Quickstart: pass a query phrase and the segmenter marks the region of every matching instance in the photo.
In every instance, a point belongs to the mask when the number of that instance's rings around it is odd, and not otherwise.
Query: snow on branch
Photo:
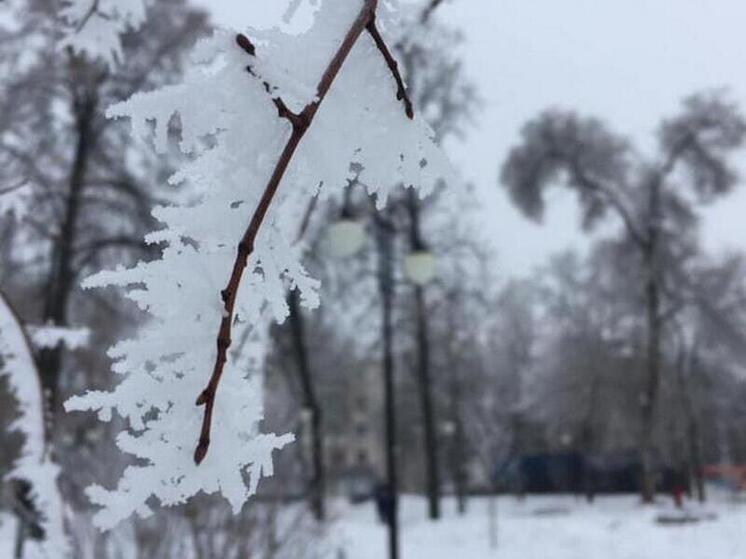
[[[21,220],[27,215],[31,188],[28,182],[24,180],[16,184],[9,186],[0,186],[0,218],[6,214],[13,214],[17,220]]]
[[[421,14],[421,23],[428,23],[432,15],[443,2],[443,0],[429,0],[429,1],[425,8]]]
[[[280,96],[273,99],[278,111],[278,116],[287,120],[292,128],[292,132],[271,175],[268,183],[247,228],[238,245],[238,252],[228,284],[221,294],[224,305],[224,311],[217,339],[218,352],[210,381],[197,400],[197,404],[205,407],[204,419],[194,459],[197,464],[202,462],[209,448],[212,417],[216,393],[227,358],[227,352],[232,342],[231,336],[236,295],[250,256],[254,250],[256,239],[270,206],[301,141],[312,124],[319,109],[360,36],[366,29],[371,34],[378,49],[382,54],[397,83],[397,99],[403,102],[407,117],[413,119],[413,110],[397,66],[376,26],[376,1],[367,0],[322,75],[316,89],[316,96],[298,113],[292,113]],[[253,59],[257,51],[252,42],[244,35],[238,34],[237,44]],[[267,82],[263,82],[265,89],[271,94],[273,89]]]
[[[51,459],[46,441],[42,390],[39,375],[33,358],[29,339],[21,323],[4,296],[0,292],[0,377],[7,378],[10,390],[18,404],[19,414],[10,429],[20,432],[24,438],[21,454],[5,479],[24,481],[30,485],[30,497],[38,514],[44,537],[38,544],[43,557],[65,557],[70,550],[64,527],[64,512],[62,499],[57,484],[59,468]]]
[[[114,371],[124,378],[112,392],[91,392],[66,402],[67,410],[95,410],[105,422],[116,412],[131,426],[117,438],[119,448],[139,458],[139,465],[128,467],[115,491],[91,487],[88,496],[102,507],[95,520],[100,527],[110,528],[134,512],[147,516],[152,496],[165,506],[183,502],[200,491],[223,494],[237,511],[256,489],[260,478],[272,472],[272,453],[293,440],[292,435],[261,434],[263,368],[269,323],[283,321],[288,313],[285,295],[287,288],[298,289],[305,307],[318,306],[318,282],[309,277],[301,262],[302,248],[294,238],[311,197],[337,195],[354,176],[369,187],[381,206],[393,187],[416,186],[424,196],[452,172],[432,139],[432,131],[412,109],[403,82],[382,34],[394,15],[388,2],[378,7],[376,0],[323,0],[308,31],[290,36],[280,29],[235,31],[221,30],[195,47],[192,66],[182,83],[135,96],[109,109],[108,116],[130,118],[135,135],[153,139],[156,151],[165,152],[177,129],[179,148],[191,157],[170,181],[189,188],[189,202],[155,209],[154,215],[165,227],[149,235],[147,241],[162,244],[162,258],[130,268],[100,273],[84,282],[86,287],[120,286],[152,319],[131,338],[110,349]]]
[[[67,32],[61,43],[62,48],[68,47],[78,54],[84,54],[93,60],[101,59],[111,68],[122,61],[122,52],[121,35],[130,30],[137,30],[145,20],[146,12],[145,0],[63,0],[64,7],[59,12],[68,27]]]
[[[87,346],[90,335],[90,331],[85,328],[71,328],[51,326],[28,326],[27,331],[35,347],[40,348],[53,348],[61,344],[65,346],[69,349],[79,349]]]

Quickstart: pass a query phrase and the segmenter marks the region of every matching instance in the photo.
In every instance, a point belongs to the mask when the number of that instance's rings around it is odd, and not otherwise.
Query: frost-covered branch
[[[11,391],[17,402],[19,415],[10,427],[23,435],[24,440],[20,456],[6,479],[26,482],[30,487],[30,495],[35,511],[22,510],[18,512],[28,520],[32,518],[38,523],[44,535],[39,545],[44,557],[65,557],[69,551],[69,544],[65,534],[63,504],[57,485],[59,468],[50,457],[44,420],[44,402],[39,374],[34,361],[29,337],[20,321],[4,295],[0,291],[0,377],[6,377]]]
[[[443,0],[430,0],[428,4],[421,14],[421,23],[426,23],[431,19],[432,15],[436,10],[443,2]]]
[[[130,118],[134,135],[153,141],[156,152],[167,153],[173,140],[187,157],[169,181],[185,193],[172,205],[155,208],[154,216],[164,226],[145,239],[160,246],[162,257],[125,269],[101,272],[85,281],[84,287],[118,286],[151,318],[131,337],[108,351],[122,380],[111,392],[90,392],[67,401],[66,409],[95,411],[104,422],[118,414],[128,427],[116,437],[118,446],[138,460],[125,471],[116,489],[92,486],[88,497],[102,508],[94,520],[99,527],[110,528],[132,514],[149,515],[154,502],[167,506],[182,503],[198,493],[222,493],[237,512],[256,490],[261,478],[272,474],[273,453],[293,440],[292,434],[263,434],[263,368],[271,322],[283,322],[288,314],[286,291],[295,290],[305,308],[318,306],[318,282],[309,276],[302,263],[303,248],[296,236],[312,197],[337,195],[357,175],[382,207],[391,191],[402,185],[417,187],[422,196],[429,194],[441,178],[449,178],[452,170],[433,141],[433,130],[417,115],[409,119],[395,95],[401,81],[366,28],[375,13],[384,33],[393,27],[396,15],[389,2],[378,4],[373,0],[323,0],[306,32],[290,35],[280,28],[220,30],[194,48],[191,67],[181,83],[136,95],[108,109],[107,116]],[[194,406],[197,395],[206,409]],[[219,382],[220,404],[214,403]],[[205,372],[213,372],[206,388]],[[195,433],[201,437],[195,452]]]
[[[389,68],[397,84],[397,99],[403,102],[406,114],[411,120],[414,116],[413,107],[408,95],[403,79],[398,69],[398,64],[391,53],[378,29],[374,15],[367,24],[366,28],[373,38],[377,48],[381,53]]]
[[[122,60],[122,50],[121,35],[130,30],[136,29],[144,22],[146,10],[145,0],[64,0],[60,15],[69,27],[68,32],[62,42],[61,46],[71,48],[75,53],[87,55],[91,60],[102,59],[110,68]]]
[[[38,348],[53,348],[61,344],[65,345],[68,349],[77,349],[87,346],[91,332],[86,328],[72,328],[53,326],[29,326],[27,329],[34,346]]]
[[[238,245],[237,255],[227,286],[220,292],[224,305],[224,311],[217,338],[217,356],[209,382],[197,399],[197,405],[205,407],[203,423],[194,456],[197,465],[204,460],[209,448],[213,412],[216,394],[227,358],[227,352],[232,343],[232,330],[236,297],[249,258],[253,252],[257,236],[271,204],[300,143],[305,135],[349,55],[364,30],[369,32],[393,75],[398,87],[397,99],[403,101],[408,118],[413,119],[413,109],[395,61],[378,30],[375,21],[377,0],[366,0],[360,11],[324,72],[317,86],[315,98],[306,105],[300,113],[292,113],[280,96],[273,97],[280,118],[285,118],[291,124],[292,132],[283,149],[262,196],[249,224]],[[256,50],[253,44],[245,35],[240,34],[236,37],[238,45],[251,56],[256,56]],[[265,80],[263,84],[268,93],[272,94],[272,87]]]

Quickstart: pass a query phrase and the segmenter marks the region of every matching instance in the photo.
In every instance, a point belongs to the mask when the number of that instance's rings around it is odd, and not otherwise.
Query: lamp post
[[[389,559],[399,559],[398,487],[396,413],[394,395],[393,321],[394,285],[394,245],[395,225],[389,220],[374,209],[374,222],[378,263],[378,287],[381,300],[381,309],[382,367],[384,390],[384,406],[386,481],[383,495],[379,496],[382,500],[388,532]],[[362,224],[354,220],[350,209],[349,196],[347,194],[340,219],[331,226],[328,234],[329,246],[334,256],[343,258],[351,256],[361,249],[365,241],[365,232]]]
[[[440,518],[440,480],[438,444],[433,403],[430,355],[430,343],[424,286],[432,280],[435,274],[435,258],[427,249],[423,240],[421,231],[419,202],[413,189],[408,190],[407,204],[410,220],[410,239],[411,252],[404,260],[404,270],[407,277],[414,285],[417,358],[417,378],[419,387],[420,405],[423,419],[426,486],[428,502],[429,519],[436,520]]]
[[[380,214],[376,214],[375,219],[378,260],[378,282],[382,305],[382,331],[383,351],[382,362],[384,386],[385,423],[386,443],[386,484],[384,497],[389,536],[389,559],[399,559],[398,490],[398,471],[397,467],[398,449],[396,426],[396,413],[394,397],[393,319],[394,288],[393,265],[394,239],[394,225]]]
[[[378,286],[382,304],[381,331],[383,352],[382,363],[384,395],[386,450],[386,480],[384,497],[389,537],[389,559],[399,559],[398,492],[398,446],[396,426],[393,343],[393,307],[395,295],[394,282],[394,239],[397,228],[391,219],[374,210],[373,216],[378,260]],[[417,372],[425,436],[426,478],[429,512],[430,519],[440,519],[440,482],[438,458],[438,443],[432,402],[430,364],[430,344],[428,331],[424,288],[435,276],[435,257],[426,247],[421,237],[418,202],[414,190],[410,189],[406,203],[410,218],[410,252],[403,260],[404,275],[414,286],[417,330],[418,366]],[[340,219],[331,226],[328,233],[329,247],[335,256],[344,258],[355,254],[365,243],[364,226],[353,218],[348,189]]]

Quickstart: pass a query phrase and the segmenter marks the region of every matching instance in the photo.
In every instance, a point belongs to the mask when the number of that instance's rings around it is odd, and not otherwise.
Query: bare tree
[[[61,57],[47,56],[55,49],[57,6],[45,0],[33,0],[19,13],[20,27],[7,33],[8,64],[14,65],[1,95],[3,117],[0,123],[0,155],[3,185],[13,177],[24,177],[32,187],[31,211],[16,233],[29,249],[13,254],[25,267],[39,274],[37,321],[63,327],[81,317],[71,314],[71,303],[79,291],[77,286],[85,273],[144,251],[143,234],[154,226],[149,211],[156,197],[147,183],[163,176],[167,169],[130,144],[125,127],[104,117],[106,106],[139,90],[166,82],[179,72],[183,53],[207,27],[204,13],[186,8],[183,0],[158,1],[145,27],[123,38],[128,62],[115,72],[96,61],[67,52]],[[62,345],[40,351],[39,366],[52,410],[58,408],[64,353]],[[28,53],[28,34],[37,35],[39,52]]]
[[[724,101],[720,94],[694,95],[686,100],[681,115],[663,122],[659,134],[659,155],[652,161],[637,158],[624,139],[608,130],[600,120],[551,109],[525,125],[522,134],[522,143],[511,151],[502,169],[502,180],[517,207],[532,219],[541,219],[544,209],[544,191],[559,180],[577,193],[583,213],[583,227],[591,230],[606,213],[613,212],[623,221],[626,239],[637,250],[637,259],[643,285],[644,314],[647,329],[646,384],[641,400],[640,458],[643,470],[641,492],[644,502],[652,502],[655,493],[654,446],[655,417],[662,367],[662,339],[664,335],[666,253],[672,253],[676,238],[690,234],[696,207],[731,191],[736,182],[736,172],[729,163],[730,154],[743,145],[746,123],[734,105]],[[695,196],[688,198],[684,188]]]
[[[702,426],[698,402],[701,397],[697,388],[713,355],[721,355],[728,361],[739,362],[746,354],[746,336],[742,333],[746,310],[746,285],[744,281],[744,264],[742,256],[728,257],[722,262],[713,263],[700,261],[690,272],[689,277],[684,278],[686,290],[677,297],[679,305],[673,321],[675,340],[675,366],[678,394],[681,405],[688,458],[688,470],[695,484],[698,499],[703,502],[706,497],[703,473]]]

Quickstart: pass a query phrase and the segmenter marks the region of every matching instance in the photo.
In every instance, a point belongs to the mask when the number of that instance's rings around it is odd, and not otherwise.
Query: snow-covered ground
[[[572,497],[530,497],[519,503],[513,498],[499,498],[497,506],[497,549],[490,548],[488,499],[471,499],[467,516],[461,518],[455,513],[453,501],[447,503],[444,517],[438,524],[425,520],[425,501],[418,498],[405,498],[402,504],[402,559],[477,559],[486,558],[517,559],[746,559],[746,504],[720,499],[706,507],[707,512],[718,514],[717,518],[693,524],[663,526],[655,522],[657,515],[671,511],[667,503],[654,507],[641,507],[636,497],[602,497],[592,506]],[[348,559],[382,559],[386,557],[386,534],[384,528],[377,523],[373,506],[346,507],[339,521],[337,532],[343,539]]]
[[[443,520],[434,524],[425,519],[425,499],[405,496],[402,503],[402,559],[733,559],[746,559],[746,503],[736,503],[724,498],[716,499],[703,510],[691,506],[695,512],[715,514],[718,518],[677,526],[663,526],[655,522],[657,516],[672,512],[667,502],[654,507],[641,507],[635,497],[600,497],[593,506],[572,497],[530,497],[521,503],[507,496],[497,500],[497,548],[490,548],[490,519],[488,498],[470,499],[467,516],[457,516],[453,500],[446,500]],[[383,559],[387,558],[385,529],[377,520],[372,504],[354,506],[338,502],[334,506],[336,520],[330,527],[330,540],[324,548],[338,550],[330,555],[336,559]],[[0,515],[0,559],[12,557],[13,523],[9,517]]]

